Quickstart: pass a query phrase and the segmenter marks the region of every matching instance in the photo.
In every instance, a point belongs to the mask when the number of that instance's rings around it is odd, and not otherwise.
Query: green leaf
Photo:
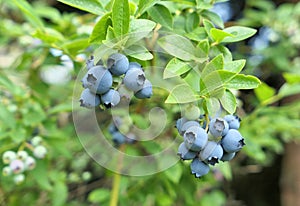
[[[191,32],[198,27],[200,23],[200,19],[198,14],[196,13],[198,12],[191,12],[193,13],[188,13],[186,19],[186,25],[185,23],[186,30],[187,32]]]
[[[112,26],[111,16],[111,12],[104,14],[101,18],[96,24],[93,29],[92,33],[89,39],[89,43],[101,43],[103,39],[104,41],[105,39],[107,34],[107,30],[109,26]]]
[[[184,37],[176,34],[171,34],[173,35],[168,35],[161,38],[160,38],[158,42],[161,47],[168,53],[180,59],[187,61],[198,59],[196,56],[197,54],[195,53],[197,53],[195,48],[191,41]],[[204,59],[200,59],[200,61],[204,62],[206,60]]]
[[[169,10],[164,6],[160,4],[157,4],[147,10],[148,14],[150,15],[153,20],[157,22],[163,26],[169,28],[170,30],[173,26],[173,18]]]
[[[219,99],[222,106],[228,113],[233,114],[235,112],[237,104],[235,95],[229,90],[226,90],[221,98]]]
[[[128,0],[114,0],[114,1],[112,9],[112,22],[115,36],[118,37],[127,34],[129,30],[130,14],[129,5]]]
[[[58,31],[51,28],[45,28],[42,30],[43,29],[38,29],[34,32],[32,36],[40,39],[46,43],[51,44],[59,44],[59,43],[64,41],[65,39],[63,35]]]
[[[244,40],[252,36],[256,33],[257,30],[255,29],[250,28],[241,26],[233,26],[231,27],[225,28],[223,31],[231,34],[235,36],[231,37],[227,37],[222,40],[222,42],[228,43],[232,42],[236,42]]]
[[[232,79],[236,76],[236,73],[230,72],[223,70],[217,70],[208,74],[205,78],[201,79],[200,84],[200,89],[201,89],[200,93],[201,95],[205,95],[209,94],[212,95],[220,90],[224,89],[225,85]]]
[[[140,0],[138,5],[138,9],[137,14],[139,16],[141,15],[156,4],[157,3],[161,0]]]
[[[224,59],[222,54],[221,54],[217,56],[208,63],[205,66],[201,74],[201,78],[204,78],[209,74],[214,71],[218,70],[222,70],[224,66]]]
[[[210,116],[217,116],[220,111],[220,109],[221,109],[219,100],[216,98],[212,97],[210,98],[206,98],[205,101],[207,112],[208,112]]]
[[[42,159],[44,160],[36,160],[36,166],[34,170],[30,171],[30,174],[34,176],[36,181],[37,181],[38,185],[43,189],[49,191],[53,189],[53,187],[50,183],[48,173],[47,163],[46,160]]]
[[[233,61],[227,62],[225,62],[224,66],[224,70],[231,71],[231,72],[240,73],[244,66],[245,66],[246,62],[246,60],[242,59],[240,60]]]
[[[1,85],[3,86],[7,89],[13,94],[17,96],[23,96],[25,92],[24,93],[23,89],[14,83],[8,78],[6,74],[1,72],[0,79],[0,87]]]
[[[202,27],[198,27],[196,28],[192,31],[184,35],[187,37],[192,40],[197,41],[199,41],[206,40],[207,36],[206,30]]]
[[[34,26],[39,28],[43,28],[44,26],[43,22],[38,15],[35,10],[27,1],[23,0],[13,0],[14,4],[18,6],[18,7],[23,13],[30,23]]]
[[[208,36],[209,34],[210,36],[210,30],[215,27],[214,26],[209,20],[204,19],[203,22],[204,28]]]
[[[71,6],[77,8],[81,10],[86,11],[93,14],[100,15],[104,14],[105,11],[102,6],[100,2],[101,1],[95,0],[58,0],[58,1]]]
[[[222,29],[224,28],[224,24],[223,21],[218,14],[215,13],[208,10],[203,10],[205,11],[201,12],[201,15],[205,17],[206,17],[211,20],[214,24]]]
[[[65,182],[61,181],[62,180],[57,180],[56,182],[55,180],[54,186],[52,192],[52,205],[55,206],[60,206],[65,205],[68,195],[68,189]]]
[[[300,83],[300,74],[290,73],[283,73],[284,79],[288,82],[286,83],[292,84],[296,83]]]
[[[130,23],[129,32],[129,38],[126,44],[127,47],[131,45],[148,36],[151,31],[153,30],[156,25],[156,23],[150,20],[144,19],[131,19]]]
[[[184,81],[195,91],[199,92],[200,90],[199,82],[200,80],[200,75],[197,71],[196,69],[191,69],[193,70],[190,70],[184,78]]]
[[[260,87],[255,88],[254,92],[255,92],[256,97],[258,98],[260,102],[262,102],[270,98],[274,95],[275,95],[276,91],[275,89],[271,87],[264,83],[263,83],[258,86]]]
[[[200,41],[197,46],[199,48],[207,55],[209,54],[210,46],[208,39],[203,39],[205,40]]]
[[[166,66],[166,67],[163,74],[163,78],[165,79],[173,77],[179,76],[189,71],[191,68],[188,64],[176,58],[174,58],[170,60]]]
[[[259,79],[254,76],[241,74],[238,74],[228,82],[226,84],[226,88],[233,89],[253,89],[258,87],[261,83]]]
[[[153,57],[153,56],[144,46],[140,45],[133,45],[129,47],[124,50],[124,53],[130,56],[143,61],[152,59]]]
[[[172,104],[181,103],[186,103],[193,102],[197,100],[197,96],[196,95],[190,87],[186,84],[181,84],[174,87],[174,88],[170,93],[165,102],[166,103]]]
[[[110,190],[103,188],[101,188],[99,189],[94,190],[89,194],[88,199],[89,201],[93,203],[102,203],[108,201],[110,197]]]
[[[293,95],[298,94],[300,93],[300,84],[289,84],[285,83],[280,89],[278,93],[278,94],[280,97],[284,97]]]
[[[178,184],[182,175],[183,171],[182,172],[182,168],[180,164],[175,164],[175,165],[168,169],[164,171],[164,173],[169,180],[176,184]]]
[[[235,36],[231,34],[219,29],[213,28],[210,31],[210,35],[214,40],[216,43],[220,43],[225,37],[233,37]]]
[[[209,52],[211,53],[208,53],[212,56],[216,56],[220,54],[221,53],[223,54],[224,58],[224,60],[225,62],[232,61],[232,55],[229,49],[225,46],[221,44],[218,44],[218,45],[211,47]]]

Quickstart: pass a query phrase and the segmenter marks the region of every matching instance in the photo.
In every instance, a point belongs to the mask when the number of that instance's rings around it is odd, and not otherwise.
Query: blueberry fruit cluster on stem
[[[205,118],[205,115],[201,115],[196,118],[194,114],[197,110],[194,108],[188,108],[188,110],[192,109],[195,112],[185,112],[183,117],[177,120],[176,127],[180,135],[183,136],[184,141],[178,146],[178,154],[182,160],[192,160],[190,167],[191,169],[191,173],[195,175],[195,177],[200,178],[209,172],[211,166],[213,166],[220,161],[229,161],[234,158],[235,154],[242,149],[245,144],[244,139],[238,130],[240,126],[240,119],[235,115],[227,115],[222,118],[220,117],[209,119],[211,118]]]
[[[5,151],[2,156],[2,160],[3,162],[6,166],[3,167],[2,172],[3,176],[13,176],[13,181],[17,184],[18,184],[22,183],[25,179],[25,172],[28,171],[32,170],[36,167],[36,162],[35,158],[41,159],[45,157],[47,150],[42,144],[42,138],[39,136],[34,136],[30,142],[30,144],[26,142],[26,143],[22,144],[27,147],[32,151],[33,155],[34,156],[30,156],[27,151],[24,150],[22,145],[20,148],[17,152],[10,150]]]
[[[81,81],[84,89],[81,94],[80,100],[80,106],[88,108],[94,108],[98,106],[102,105],[107,108],[113,107],[119,104],[123,96],[128,97],[126,89],[133,92],[135,97],[141,99],[150,98],[152,95],[152,85],[150,81],[146,77],[141,65],[136,62],[129,62],[128,58],[124,54],[116,53],[109,56],[107,60],[106,67],[103,65],[95,65],[93,56],[86,62],[87,72]],[[114,87],[114,79],[119,79],[121,83]],[[125,89],[121,86],[123,85],[127,88]]]

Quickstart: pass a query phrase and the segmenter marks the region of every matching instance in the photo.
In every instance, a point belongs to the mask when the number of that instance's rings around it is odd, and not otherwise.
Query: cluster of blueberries
[[[34,156],[31,156],[24,150],[23,149],[16,152],[11,150],[9,150],[3,153],[2,157],[3,163],[7,165],[3,168],[2,172],[3,176],[12,176],[13,174],[13,179],[16,184],[20,184],[21,183],[25,180],[25,176],[24,172],[29,171],[35,168],[36,164],[36,162],[35,158],[42,159],[44,158],[47,153],[47,149],[42,145],[42,138],[39,136],[34,136],[30,142],[30,149],[32,149],[33,155]]]
[[[220,117],[211,119],[207,118],[203,115],[200,115],[199,121],[195,120],[188,120],[187,118],[183,117],[177,120],[176,125],[179,134],[183,136],[184,140],[180,145],[178,149],[178,154],[182,160],[192,160],[190,167],[192,173],[198,178],[208,173],[210,169],[210,165],[214,165],[220,161],[229,161],[234,158],[236,152],[240,151],[245,144],[244,139],[238,130],[240,126],[240,118],[234,115],[227,115],[222,118]],[[208,119],[209,123],[207,124]]]
[[[146,77],[141,65],[136,62],[129,62],[128,58],[124,55],[119,53],[111,54],[107,60],[106,67],[102,65],[95,65],[93,56],[86,62],[87,72],[81,81],[84,88],[79,101],[81,106],[88,108],[93,108],[102,105],[108,108],[118,105],[120,101],[123,96],[128,97],[128,94],[125,94],[123,86],[125,86],[127,90],[134,92],[134,97],[141,99],[150,98],[152,95],[152,85],[150,81]],[[113,82],[116,77],[122,78],[122,84],[117,86],[117,88],[113,88]]]
[[[112,141],[113,141],[115,146],[118,147],[122,145],[123,144],[134,144],[136,141],[136,136],[134,133],[130,132],[130,122],[126,121],[126,118],[115,117],[115,120],[109,125],[108,130],[112,137]],[[123,134],[126,133],[125,135]]]

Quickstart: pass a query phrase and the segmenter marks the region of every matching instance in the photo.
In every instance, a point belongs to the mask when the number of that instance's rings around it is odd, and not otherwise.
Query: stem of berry
[[[116,206],[118,205],[119,193],[121,177],[120,171],[121,172],[123,160],[123,155],[120,155],[118,159],[118,164],[117,170],[114,174],[113,179],[112,192],[110,200],[110,206]],[[119,149],[120,149],[121,152],[123,152],[125,148],[125,144],[122,144]]]

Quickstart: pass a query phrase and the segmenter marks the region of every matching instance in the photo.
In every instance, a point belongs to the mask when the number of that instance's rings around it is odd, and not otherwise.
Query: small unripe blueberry
[[[23,161],[28,157],[28,153],[25,151],[18,151],[17,154],[17,158]]]
[[[184,117],[189,120],[197,120],[199,118],[200,114],[200,109],[196,106],[192,104],[191,104],[187,106],[186,106],[184,110]]]
[[[36,164],[36,162],[34,158],[30,156],[29,156],[25,159],[24,163],[25,161],[25,169],[27,170],[31,170],[35,168]]]
[[[35,146],[33,153],[36,158],[43,159],[47,153],[47,150],[44,146],[40,145],[36,147]]]
[[[15,152],[13,151],[6,151],[3,155],[2,157],[3,163],[8,164],[12,161],[17,158],[17,156]]]
[[[11,169],[14,174],[18,174],[24,171],[25,167],[23,161],[19,160],[20,159],[16,159],[12,161],[9,166],[10,166]]]
[[[10,166],[5,166],[2,170],[3,177],[4,176],[8,176],[12,174],[12,168],[11,170]]]
[[[41,144],[43,141],[42,137],[38,136],[36,136],[32,138],[30,142],[31,142],[31,144],[35,147]]]
[[[16,175],[15,175],[13,179],[15,183],[16,185],[17,183],[17,185],[22,183],[25,179],[25,175],[23,174],[18,174]]]

